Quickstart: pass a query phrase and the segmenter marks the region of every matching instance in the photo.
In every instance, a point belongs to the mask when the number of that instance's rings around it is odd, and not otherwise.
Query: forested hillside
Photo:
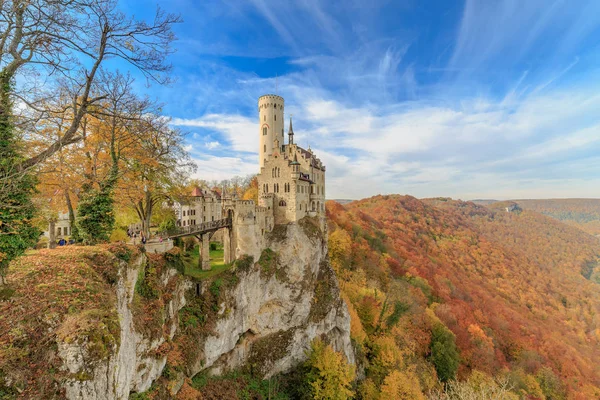
[[[363,399],[416,398],[440,388],[439,382],[452,382],[456,378],[463,383],[450,385],[453,391],[502,391],[509,387],[515,396],[532,399],[597,398],[600,394],[600,331],[598,327],[600,307],[599,259],[600,243],[597,239],[565,224],[531,211],[513,212],[497,211],[470,203],[443,199],[419,200],[409,196],[378,196],[342,206],[331,201],[328,205],[330,256],[353,317],[352,335],[365,366],[366,378],[357,390]]]
[[[554,218],[573,226],[575,226],[593,235],[600,236],[600,199],[546,199],[542,200],[515,200],[523,209],[532,210]]]

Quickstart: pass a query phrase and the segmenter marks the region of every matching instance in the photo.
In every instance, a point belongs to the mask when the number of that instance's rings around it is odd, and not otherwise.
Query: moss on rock
[[[322,320],[330,311],[339,297],[337,288],[335,275],[333,270],[327,261],[323,260],[320,265],[319,273],[315,285],[313,298],[311,302],[311,308],[309,314],[309,321],[314,322]]]
[[[252,343],[247,365],[251,372],[260,376],[264,376],[271,368],[274,362],[282,358],[288,354],[288,349],[293,340],[295,329],[276,332],[258,339]]]

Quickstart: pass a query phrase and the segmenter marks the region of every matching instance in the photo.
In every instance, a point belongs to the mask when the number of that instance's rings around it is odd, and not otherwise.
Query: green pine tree
[[[12,104],[10,99],[11,81],[9,77],[0,76],[0,285],[4,284],[7,269],[10,262],[35,244],[41,232],[32,225],[32,220],[35,215],[36,210],[31,200],[32,195],[35,191],[37,180],[29,171],[19,171],[14,167],[24,160],[19,151],[19,145],[12,119]]]

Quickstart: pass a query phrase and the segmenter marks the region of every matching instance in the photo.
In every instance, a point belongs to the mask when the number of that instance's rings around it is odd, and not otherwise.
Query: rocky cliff
[[[248,255],[241,256],[226,272],[201,280],[183,276],[182,260],[177,248],[163,255],[148,255],[124,246],[84,247],[40,251],[25,257],[12,265],[8,277],[15,291],[5,292],[0,300],[0,394],[16,398],[124,399],[152,388],[156,398],[174,398],[186,380],[203,371],[209,374],[219,374],[242,369],[264,378],[289,371],[306,358],[305,353],[314,337],[320,337],[346,356],[353,364],[354,356],[350,340],[350,319],[346,306],[339,296],[337,281],[327,259],[326,237],[316,220],[307,218],[297,224],[279,226],[270,234],[258,259]]]
[[[320,337],[345,354],[348,360],[354,364],[354,356],[350,341],[350,319],[346,306],[339,296],[339,290],[335,276],[328,262],[326,239],[316,220],[305,218],[301,223],[278,226],[267,238],[267,246],[256,261],[251,257],[244,257],[237,261],[232,270],[216,280],[201,282],[200,295],[201,302],[212,302],[215,310],[214,320],[206,322],[211,327],[200,334],[196,331],[184,339],[190,345],[198,349],[198,353],[187,367],[188,374],[192,375],[207,368],[213,375],[245,366],[264,377],[286,372],[305,359],[305,353],[314,337]]]

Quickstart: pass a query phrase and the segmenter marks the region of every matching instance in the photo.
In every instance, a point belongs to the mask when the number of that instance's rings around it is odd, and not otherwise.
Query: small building
[[[50,240],[50,230],[53,229],[55,236],[55,240],[66,239],[72,234],[68,211],[67,213],[62,212],[58,212],[57,217],[55,221],[49,223],[48,228],[42,235]]]

